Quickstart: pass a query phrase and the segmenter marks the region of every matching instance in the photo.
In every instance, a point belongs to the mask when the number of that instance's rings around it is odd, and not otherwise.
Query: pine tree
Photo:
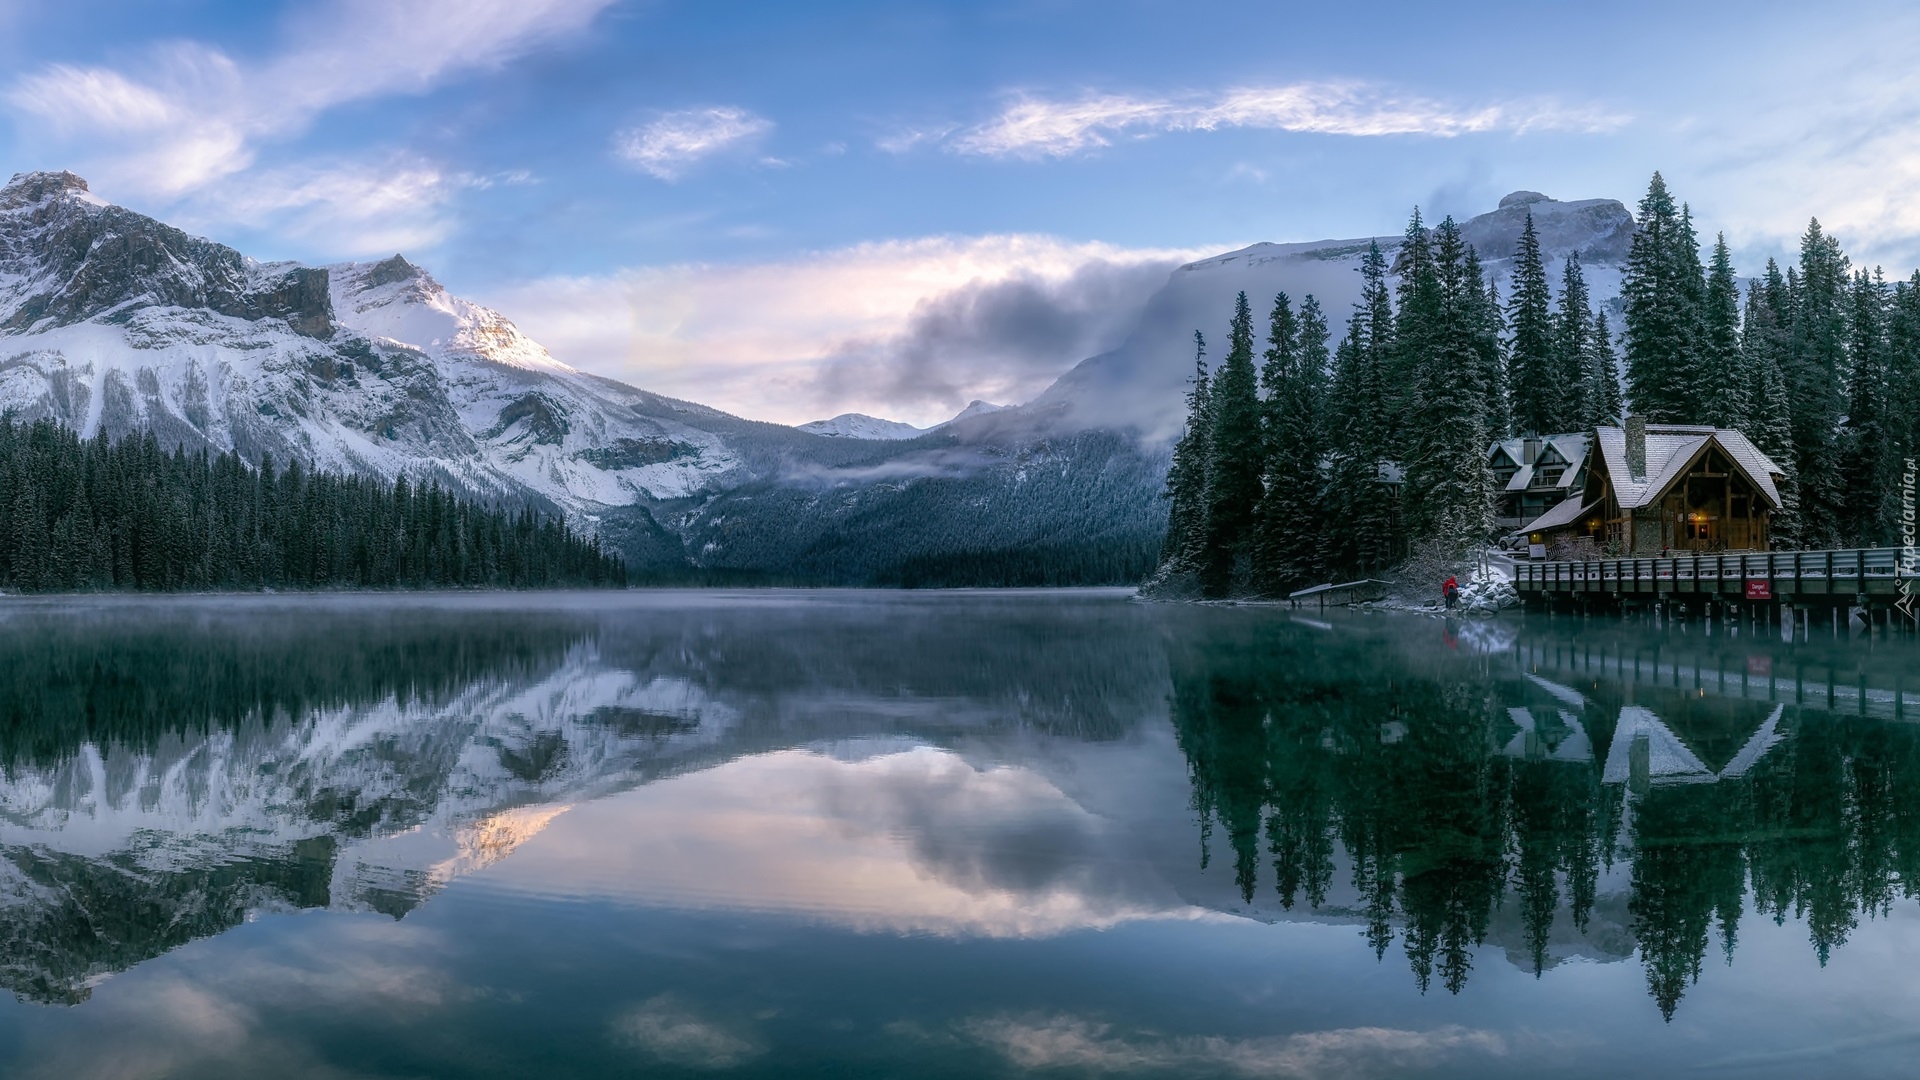
[[[1888,293],[1879,270],[1870,275],[1863,270],[1854,275],[1848,295],[1850,398],[1843,439],[1845,485],[1842,526],[1843,542],[1857,547],[1894,545],[1900,508],[1898,497],[1900,462],[1895,456],[1900,440],[1889,394]]]
[[[1496,282],[1487,279],[1484,291],[1476,290],[1472,298],[1471,323],[1473,327],[1475,352],[1479,358],[1484,397],[1484,426],[1490,438],[1507,438],[1511,433],[1513,425],[1512,402],[1507,378],[1508,360],[1503,339],[1506,327]],[[1467,250],[1466,277],[1477,283],[1487,278],[1476,251],[1470,245]]]
[[[1369,441],[1363,451],[1374,463],[1388,458],[1396,436],[1400,393],[1393,385],[1394,378],[1400,378],[1396,315],[1392,288],[1388,283],[1388,262],[1376,242],[1371,242],[1361,264],[1362,292],[1352,319],[1361,329],[1355,344],[1363,351],[1355,359],[1356,380],[1353,388],[1352,413],[1345,419],[1360,428],[1358,436]]]
[[[1250,307],[1244,292],[1238,295],[1230,330],[1228,351],[1212,381],[1210,399],[1212,412],[1211,461],[1207,502],[1206,553],[1201,575],[1203,588],[1209,596],[1225,597],[1236,589],[1236,565],[1247,553],[1254,513],[1262,493],[1262,474],[1265,467],[1261,407],[1253,359],[1254,345]]]
[[[1842,540],[1845,484],[1840,427],[1847,404],[1845,390],[1848,380],[1846,297],[1850,264],[1836,240],[1823,232],[1816,218],[1802,239],[1799,273],[1788,278],[1792,307],[1789,355],[1785,374],[1793,412],[1794,455],[1800,491],[1801,544],[1811,549],[1838,547]]]
[[[1289,405],[1283,398],[1299,361],[1300,327],[1288,294],[1283,291],[1276,295],[1269,319],[1268,349],[1264,352],[1259,384],[1264,397],[1263,428],[1267,434],[1267,453],[1271,456],[1276,445],[1275,439],[1280,425],[1280,415]]]
[[[1373,308],[1365,290],[1348,325],[1348,330],[1334,356],[1334,368],[1327,412],[1330,459],[1327,492],[1328,523],[1324,561],[1330,570],[1344,577],[1368,576],[1389,565],[1395,550],[1391,505],[1379,472],[1383,454],[1381,407],[1378,394],[1368,390],[1379,385],[1378,358],[1372,344],[1370,326],[1392,327],[1391,298],[1387,298],[1384,319]]]
[[[1485,284],[1468,276],[1468,247],[1450,216],[1435,230],[1431,258],[1413,269],[1417,279],[1406,293],[1416,312],[1401,311],[1402,326],[1414,325],[1423,344],[1415,373],[1421,420],[1410,436],[1411,453],[1406,472],[1406,511],[1410,536],[1439,541],[1445,549],[1460,553],[1491,535],[1492,486],[1486,462],[1485,388],[1480,359],[1473,345],[1477,328],[1474,310]]]
[[[1594,353],[1590,343],[1594,329],[1594,314],[1591,308],[1590,293],[1577,255],[1570,255],[1564,263],[1562,288],[1554,320],[1554,369],[1558,384],[1566,389],[1561,401],[1561,409],[1551,429],[1555,432],[1568,432],[1588,428],[1594,411],[1593,390],[1596,379],[1591,369]]]
[[[1302,304],[1299,317],[1300,355],[1306,386],[1306,392],[1316,424],[1314,435],[1318,447],[1324,453],[1327,443],[1325,431],[1327,397],[1332,364],[1329,346],[1331,331],[1325,313],[1316,297],[1308,293]]]
[[[1395,289],[1394,330],[1389,337],[1393,350],[1386,356],[1382,371],[1390,417],[1386,445],[1401,447],[1424,418],[1426,405],[1418,398],[1417,377],[1428,346],[1432,319],[1439,306],[1437,283],[1432,270],[1432,241],[1417,207],[1412,214],[1403,240],[1395,255],[1391,271],[1400,278]]]
[[[1516,426],[1523,435],[1542,435],[1562,431],[1564,386],[1556,356],[1550,289],[1530,211],[1524,221],[1515,257],[1513,293],[1509,305],[1511,383]]]
[[[1328,329],[1317,302],[1309,295],[1296,322],[1285,293],[1280,293],[1273,309],[1263,378],[1268,414],[1268,454],[1263,496],[1258,509],[1253,548],[1253,570],[1256,590],[1276,597],[1311,583],[1322,569],[1325,517],[1322,493],[1321,409]]]
[[[1622,286],[1626,320],[1624,333],[1628,391],[1632,411],[1656,422],[1690,422],[1697,380],[1695,370],[1699,362],[1704,285],[1700,282],[1698,248],[1687,209],[1677,206],[1658,171],[1639,205],[1637,225]]]
[[[1602,310],[1595,314],[1592,331],[1588,339],[1589,352],[1586,367],[1588,381],[1587,398],[1588,413],[1582,426],[1589,429],[1603,425],[1618,425],[1623,422],[1625,409],[1622,396],[1619,363],[1606,313]]]
[[[1160,555],[1160,568],[1155,577],[1162,579],[1171,574],[1198,573],[1206,536],[1207,495],[1210,469],[1212,421],[1209,372],[1205,357],[1204,334],[1194,331],[1195,369],[1187,396],[1187,419],[1185,428],[1174,448],[1165,491],[1170,501],[1168,530]]]
[[[1718,427],[1745,430],[1749,427],[1751,407],[1747,390],[1740,376],[1742,368],[1739,337],[1740,297],[1725,236],[1722,232],[1717,237],[1707,278],[1703,324],[1705,330],[1700,365],[1701,372],[1698,420]]]
[[[1776,263],[1769,259],[1763,279],[1750,284],[1741,330],[1742,380],[1749,405],[1748,436],[1755,446],[1784,471],[1776,484],[1783,504],[1770,523],[1770,541],[1776,548],[1791,549],[1799,543],[1799,496],[1791,417],[1784,373],[1788,347],[1788,327],[1784,324],[1791,317],[1786,284]]]
[[[1892,413],[1892,428],[1897,446],[1896,459],[1902,463],[1920,457],[1920,269],[1910,279],[1896,284],[1890,304],[1889,324],[1888,375],[1889,399],[1895,404]]]

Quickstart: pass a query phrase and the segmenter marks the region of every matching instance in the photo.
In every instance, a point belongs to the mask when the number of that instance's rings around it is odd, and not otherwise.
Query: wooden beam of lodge
[[[1518,562],[1512,582],[1519,593],[1540,595],[1575,594],[1620,596],[1715,595],[1728,599],[1766,601],[1807,597],[1866,597],[1891,601],[1900,593],[1901,581],[1920,580],[1920,576],[1902,569],[1897,547],[1803,552],[1759,552],[1714,555]]]

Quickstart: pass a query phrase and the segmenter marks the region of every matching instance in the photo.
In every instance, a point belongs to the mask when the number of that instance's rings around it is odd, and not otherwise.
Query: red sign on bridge
[[[1746,580],[1745,585],[1745,597],[1749,600],[1772,600],[1771,585],[1770,580],[1761,579],[1759,580]]]

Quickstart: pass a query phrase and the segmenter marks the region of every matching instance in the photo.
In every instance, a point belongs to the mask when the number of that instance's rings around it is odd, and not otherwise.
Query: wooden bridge
[[[1808,606],[1815,604],[1863,606],[1871,611],[1895,608],[1909,592],[1920,607],[1920,565],[1903,562],[1901,548],[1875,548],[1822,551],[1757,552],[1565,561],[1516,561],[1513,584],[1524,599],[1550,602],[1559,598],[1632,604],[1670,599],[1685,602],[1714,601],[1733,604]]]
[[[1332,606],[1344,606],[1382,598],[1390,586],[1388,582],[1369,578],[1350,582],[1322,584],[1290,593],[1288,598],[1291,606],[1309,604],[1324,608]]]

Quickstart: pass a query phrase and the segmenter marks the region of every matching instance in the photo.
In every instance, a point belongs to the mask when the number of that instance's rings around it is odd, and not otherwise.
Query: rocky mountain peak
[[[8,209],[40,203],[51,197],[69,193],[90,194],[87,181],[73,172],[64,171],[39,171],[14,174],[4,188],[0,190],[0,209]]]
[[[85,180],[69,171],[16,174],[0,193],[0,210],[15,211],[0,219],[0,333],[20,333],[104,319],[124,320],[140,309],[203,309],[244,320],[281,319],[299,335],[323,340],[334,333],[326,270],[287,265],[260,267],[229,247],[189,234],[144,215],[107,203],[91,193]]]
[[[396,254],[391,257],[373,264],[366,270],[364,279],[365,287],[372,288],[407,280],[422,275],[422,270],[407,260],[400,254]]]
[[[1527,206],[1534,203],[1555,201],[1542,193],[1526,190],[1520,190],[1511,193],[1499,200],[1498,207],[1503,208],[1518,206]]]

